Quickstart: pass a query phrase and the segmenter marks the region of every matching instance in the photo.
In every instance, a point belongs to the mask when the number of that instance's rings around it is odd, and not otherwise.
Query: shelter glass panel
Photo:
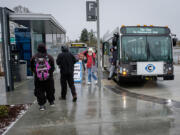
[[[37,53],[37,49],[39,44],[43,42],[42,35],[42,34],[33,33],[33,39],[32,37],[33,41],[32,40],[33,44],[31,45],[35,45],[33,47],[33,49],[34,54]]]

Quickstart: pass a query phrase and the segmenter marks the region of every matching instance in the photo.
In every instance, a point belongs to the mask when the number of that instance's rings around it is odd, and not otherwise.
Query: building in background
[[[33,55],[37,52],[37,48],[39,43],[43,43],[47,46],[47,50],[55,59],[60,51],[60,47],[65,44],[66,35],[66,31],[52,15],[48,14],[25,13],[16,13],[9,9],[0,7],[0,18],[4,18],[0,21],[0,58],[0,73],[5,77],[6,87],[7,92],[14,89],[14,81],[22,81],[22,78],[25,79],[30,76],[32,76],[32,73],[30,69],[30,60]],[[2,39],[3,36],[3,41]]]

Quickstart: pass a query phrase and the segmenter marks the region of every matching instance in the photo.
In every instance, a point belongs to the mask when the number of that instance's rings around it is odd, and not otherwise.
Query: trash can
[[[21,81],[26,80],[27,76],[27,62],[23,60],[20,60],[18,63],[14,64],[14,81],[17,82]]]

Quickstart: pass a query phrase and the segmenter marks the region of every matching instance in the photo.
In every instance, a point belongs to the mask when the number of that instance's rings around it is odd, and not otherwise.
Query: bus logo
[[[153,64],[148,64],[145,68],[146,71],[150,73],[154,71],[156,68]]]

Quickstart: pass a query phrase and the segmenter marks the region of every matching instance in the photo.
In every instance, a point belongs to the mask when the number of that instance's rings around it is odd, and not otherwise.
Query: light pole
[[[101,64],[100,59],[100,26],[99,11],[99,0],[96,0],[97,6],[97,39],[98,53],[98,84],[100,91],[101,89],[101,69],[100,64],[101,66],[100,62]]]
[[[97,39],[98,55],[98,84],[100,91],[101,89],[101,67],[99,66],[101,66],[100,62],[101,64],[100,59],[100,26],[99,11],[99,0],[95,0],[97,1],[88,1],[87,0],[86,5],[87,21],[96,21],[97,23]]]

